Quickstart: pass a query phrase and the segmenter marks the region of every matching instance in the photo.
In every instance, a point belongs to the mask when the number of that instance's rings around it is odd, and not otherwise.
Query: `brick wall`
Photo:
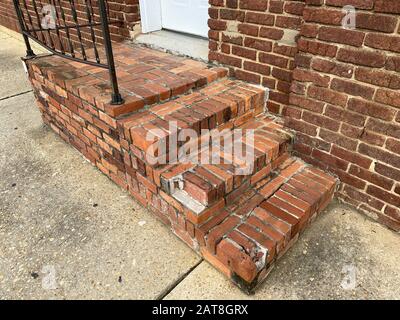
[[[296,41],[302,22],[302,13],[305,5],[304,1],[250,0],[210,0],[211,7],[209,11],[210,15],[209,25],[210,29],[209,35],[210,39],[210,59],[231,67],[231,74],[240,79],[265,86],[271,89],[268,104],[269,111],[277,113],[289,102],[290,87],[294,65],[294,57],[297,51]]]
[[[117,20],[123,23],[121,26],[110,25],[110,29],[112,40],[119,41],[129,37],[129,32],[138,21],[140,21],[139,6],[139,0],[108,0],[109,10],[111,19]],[[0,0],[0,24],[15,31],[19,31],[19,28],[12,0]],[[87,23],[86,9],[84,0],[75,0],[76,10],[77,8],[78,18],[82,24]],[[73,20],[69,10],[70,6],[68,1],[61,1],[65,10],[67,21],[73,22]],[[82,36],[88,45],[92,42],[89,28],[82,28]],[[72,28],[71,30],[71,36],[73,41],[78,41],[76,33]],[[92,1],[92,3],[95,8],[95,13],[98,17],[97,1]],[[101,41],[100,37],[101,33],[99,26],[96,30],[96,35]],[[39,9],[41,7],[38,3],[46,4],[51,2],[44,0],[40,2],[37,1]],[[32,21],[36,24],[35,14]],[[25,0],[28,5],[30,5],[30,1]],[[21,4],[24,2],[20,0]]]
[[[284,115],[288,126],[297,131],[296,153],[309,162],[338,175],[343,182],[337,196],[395,230],[400,230],[400,34],[400,0],[295,0],[291,1],[261,0],[210,0],[210,60],[229,66],[231,74],[241,79],[266,86],[271,89],[267,106],[269,111]],[[343,29],[341,23],[345,14],[342,10],[344,5],[353,5],[356,9],[356,30]]]
[[[291,87],[290,106],[284,108],[283,112],[288,126],[298,131],[295,149],[299,155],[309,162],[337,174],[342,182],[338,196],[381,222],[396,230],[400,230],[400,49],[400,0],[333,0],[309,1],[303,13],[304,23],[301,28],[301,36],[298,40],[299,52],[296,57],[296,67],[293,73],[293,82]],[[356,5],[356,30],[342,29],[341,22],[344,15],[341,7],[346,4]]]
[[[0,0],[0,25],[4,26],[15,31],[18,31],[18,24],[16,18],[13,4],[12,0]]]

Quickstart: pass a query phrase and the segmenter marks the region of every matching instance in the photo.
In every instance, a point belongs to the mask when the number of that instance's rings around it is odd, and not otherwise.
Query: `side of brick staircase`
[[[227,78],[227,70],[184,58],[144,48],[120,44],[114,49],[121,90],[126,102],[118,107],[108,103],[110,89],[104,70],[51,56],[39,57],[26,61],[30,77],[44,122],[116,183],[126,190],[143,205],[147,207],[181,239],[245,291],[251,293],[265,278],[275,263],[298,238],[307,225],[324,209],[333,197],[336,179],[290,155],[293,135],[285,129],[279,119],[264,114],[265,90],[237,80]],[[148,150],[160,142],[168,146],[173,144],[181,131],[188,128],[193,129],[199,136],[198,140],[182,142],[179,147],[188,147],[195,143],[197,152],[190,155],[198,160],[218,156],[221,164],[210,161],[193,161],[161,164],[148,159]],[[217,130],[235,141],[234,129],[254,133],[254,157],[250,165],[234,155],[227,156],[218,144],[214,146],[202,133],[204,129]],[[155,155],[171,161],[171,148],[164,149],[156,148]],[[158,134],[152,142],[145,139],[156,128]],[[248,169],[244,174],[241,170],[245,164]],[[177,123],[172,131],[170,122]]]

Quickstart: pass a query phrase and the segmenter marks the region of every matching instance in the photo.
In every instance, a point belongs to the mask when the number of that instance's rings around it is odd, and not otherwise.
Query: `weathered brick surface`
[[[230,205],[231,216],[224,210],[218,213],[203,224],[197,227],[201,235],[209,245],[202,252],[208,252],[206,256],[215,252],[217,259],[208,261],[217,267],[220,263],[230,269],[230,273],[240,277],[237,284],[246,290],[252,290],[258,282],[264,271],[269,269],[276,259],[281,256],[316,215],[324,209],[334,193],[335,180],[321,171],[309,167],[298,161],[293,161],[283,165],[275,172],[279,175],[273,179],[280,182],[272,193],[265,194],[263,189],[272,183],[268,181],[265,186],[252,188],[250,200],[248,191]]]
[[[186,59],[145,49],[131,48],[122,45],[115,48],[118,74],[122,77],[123,97],[135,97],[116,109],[108,104],[109,94],[107,81],[101,70],[64,60],[58,57],[40,57],[27,61],[29,74],[44,122],[79,151],[113,181],[126,190],[140,203],[147,207],[183,241],[209,261],[247,292],[253,291],[256,285],[264,279],[273,264],[294,242],[316,214],[324,208],[332,197],[336,182],[334,178],[290,156],[292,137],[284,128],[282,121],[263,114],[265,90],[240,81],[225,78],[225,69],[214,68]],[[224,162],[220,164],[210,164],[183,162],[164,164],[153,162],[146,155],[153,142],[146,142],[146,134],[156,128],[155,142],[163,141],[172,145],[173,135],[186,128],[193,128],[198,134],[203,129],[216,129],[224,132],[223,139],[233,135],[233,129],[254,130],[254,159],[250,162],[231,154],[224,154],[216,141],[209,142],[204,134],[194,141],[187,141],[181,145],[203,145],[193,157],[204,157],[205,147],[211,145]],[[139,86],[152,92],[143,97],[132,83],[139,81]],[[359,175],[375,181],[376,177],[360,170]],[[171,156],[170,152],[157,148],[157,155]],[[238,170],[247,164],[251,163],[250,170],[244,173]],[[162,101],[161,94],[164,90],[170,93],[164,97],[172,101]],[[170,120],[178,124],[174,130],[169,127]],[[135,69],[135,80],[126,70]],[[387,211],[389,216],[397,216],[397,211]],[[370,189],[371,194],[378,194],[378,190]],[[387,181],[381,180],[382,186],[387,187]],[[224,148],[230,144],[224,139]],[[396,198],[390,198],[395,204]]]
[[[298,44],[298,51],[289,101],[290,105],[283,108],[283,114],[286,118],[286,124],[299,132],[295,148],[296,154],[311,163],[334,173],[340,178],[342,184],[338,193],[339,197],[366,212],[394,230],[400,230],[400,221],[396,215],[390,214],[398,205],[399,195],[396,191],[400,181],[393,172],[400,167],[400,125],[399,121],[400,107],[398,60],[400,38],[398,1],[350,1],[356,8],[356,30],[349,30],[341,27],[342,7],[346,1],[327,0],[307,5],[303,13],[304,22]]]
[[[292,78],[292,71],[294,67],[294,57],[297,51],[296,38],[301,28],[303,11],[305,5],[304,1],[276,1],[238,0],[236,1],[210,1],[212,14],[209,23],[210,48],[209,59],[231,67],[231,74],[242,80],[266,86],[271,90],[270,97],[267,103],[269,109],[274,112],[279,112],[283,106],[289,104],[289,89]]]
[[[294,146],[296,153],[308,161],[336,174],[343,183],[338,195],[343,199],[370,213],[394,230],[400,230],[400,221],[395,217],[385,215],[393,210],[393,203],[381,198],[384,190],[389,200],[397,196],[399,181],[391,172],[399,167],[400,151],[399,137],[400,101],[399,87],[400,51],[399,1],[370,0],[366,1],[323,0],[313,1],[289,0],[271,1],[211,1],[210,40],[209,59],[230,67],[230,74],[249,82],[260,84],[271,89],[267,106],[269,111],[285,116],[287,125],[298,132],[297,142]],[[342,20],[345,14],[342,10],[345,5],[353,5],[356,9],[356,26],[354,30],[342,28]],[[369,172],[360,176],[354,166]],[[383,190],[381,181],[389,179]],[[376,171],[383,166],[388,167],[385,171]],[[378,201],[384,205],[373,205]]]

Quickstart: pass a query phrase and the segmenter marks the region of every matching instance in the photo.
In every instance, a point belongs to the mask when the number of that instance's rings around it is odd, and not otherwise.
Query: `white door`
[[[208,17],[209,19],[208,11],[209,5],[208,0],[161,0],[161,10],[162,28],[168,29],[196,35],[204,37],[208,37]]]

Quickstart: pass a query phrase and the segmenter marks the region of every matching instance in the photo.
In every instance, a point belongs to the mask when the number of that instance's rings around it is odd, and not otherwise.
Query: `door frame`
[[[139,0],[139,5],[141,21],[141,25],[142,33],[147,33],[155,31],[158,31],[162,29],[161,1],[162,0]]]
[[[147,33],[162,30],[162,19],[161,0],[139,0],[139,8],[141,20],[141,25],[142,33]]]

